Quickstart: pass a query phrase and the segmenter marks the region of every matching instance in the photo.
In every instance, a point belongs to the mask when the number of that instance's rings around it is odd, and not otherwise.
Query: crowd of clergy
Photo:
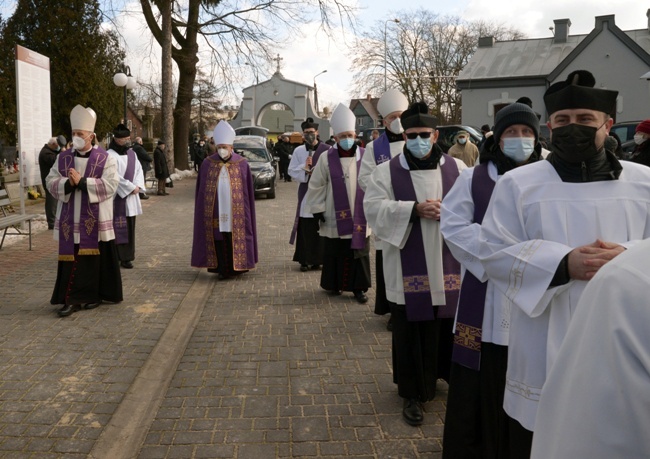
[[[592,73],[580,69],[547,89],[544,98],[553,140],[549,151],[541,148],[539,117],[528,104],[514,102],[497,112],[494,127],[477,152],[466,150],[475,165],[443,152],[437,143],[437,121],[424,102],[411,103],[397,90],[387,90],[377,103],[386,130],[364,148],[356,142],[355,115],[340,103],[332,113],[333,146],[320,140],[318,125],[310,117],[301,124],[305,143],[294,150],[287,172],[300,185],[290,239],[300,271],[320,270],[320,287],[331,296],[351,292],[357,302],[366,304],[371,286],[370,236],[375,250],[375,314],[390,315],[393,379],[403,403],[402,418],[412,427],[423,424],[426,403],[434,399],[440,378],[449,384],[443,439],[443,458],[650,458],[650,441],[644,431],[650,420],[650,350],[642,292],[649,282],[645,267],[650,244],[641,242],[650,236],[650,167],[619,159],[604,147],[616,107],[617,91],[599,88]],[[46,180],[48,190],[58,201],[54,235],[59,244],[59,266],[51,304],[61,304],[60,316],[122,300],[120,267],[129,268],[134,257],[135,216],[142,213],[138,192],[145,187],[141,169],[128,143],[129,131],[120,124],[107,152],[94,142],[95,112],[78,105],[71,113],[73,147],[59,154]],[[254,269],[258,261],[254,189],[249,163],[233,149],[235,130],[224,120],[216,126],[209,153],[199,169],[196,186],[191,264],[227,279]]]

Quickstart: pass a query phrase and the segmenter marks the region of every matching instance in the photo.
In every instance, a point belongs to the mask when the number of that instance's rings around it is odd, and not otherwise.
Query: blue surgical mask
[[[339,144],[343,150],[350,150],[353,146],[355,142],[355,138],[344,138],[339,141]]]
[[[507,138],[503,139],[504,146],[503,149],[503,153],[508,157],[512,159],[515,163],[520,164],[526,162],[533,153],[535,145],[535,138],[517,137],[515,138]]]
[[[419,136],[415,139],[406,139],[406,146],[410,153],[416,158],[420,159],[428,155],[433,145],[430,143],[430,139],[423,139]]]

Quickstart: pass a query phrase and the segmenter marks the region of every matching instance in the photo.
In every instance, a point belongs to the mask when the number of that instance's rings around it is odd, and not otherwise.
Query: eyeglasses
[[[406,134],[406,137],[409,139],[413,140],[417,138],[418,136],[423,139],[429,139],[432,134],[432,132],[421,132],[417,133],[410,133]]]

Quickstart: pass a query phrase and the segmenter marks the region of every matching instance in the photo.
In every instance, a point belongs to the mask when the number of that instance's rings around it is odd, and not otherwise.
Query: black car
[[[233,142],[233,147],[236,153],[244,157],[249,163],[254,183],[255,197],[265,194],[267,198],[274,199],[276,194],[276,164],[272,156],[266,146],[266,140],[264,137],[251,135],[236,136]]]

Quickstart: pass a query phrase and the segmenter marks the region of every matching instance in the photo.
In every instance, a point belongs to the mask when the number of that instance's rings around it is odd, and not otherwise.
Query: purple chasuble
[[[373,143],[373,151],[376,164],[378,165],[391,159],[390,147],[390,143],[388,137],[384,131]]]
[[[117,244],[126,244],[129,242],[128,237],[128,233],[126,217],[126,201],[128,197],[120,197],[117,193],[114,197],[114,220],[115,242]],[[132,183],[135,173],[135,169],[136,153],[131,149],[126,151],[127,159],[127,167],[123,178]]]
[[[219,210],[217,194],[220,173],[225,167],[229,175],[231,189],[232,209],[232,252],[233,270],[238,271],[244,271],[254,269],[258,259],[254,190],[251,172],[247,161],[240,155],[233,153],[230,159],[224,162],[216,153],[208,157],[202,163],[197,180],[195,197],[194,226],[191,265],[195,267],[217,268],[218,263],[215,245],[215,241],[223,241],[224,237],[219,229]]]
[[[457,319],[452,355],[452,361],[478,371],[480,367],[480,358],[483,316],[484,317],[487,282],[480,282],[471,272],[466,271],[462,282],[459,301]],[[472,179],[472,199],[474,203],[473,223],[481,224],[496,182],[489,177],[488,170],[488,162],[475,167]]]
[[[336,148],[330,148],[328,152],[328,157],[330,177],[332,186],[337,228],[339,237],[352,234],[351,249],[363,249],[365,245],[367,223],[363,209],[363,201],[364,193],[357,183],[355,201],[355,208],[354,215],[352,215],[343,171],[338,151]],[[360,152],[359,159],[357,162],[357,179],[360,168],[361,160],[365,151],[362,147],[358,147]]]
[[[99,255],[99,203],[90,203],[88,193],[82,191],[79,227],[80,238],[78,255]],[[59,226],[59,261],[74,261],[74,216],[76,189],[71,192],[69,200],[62,203]],[[83,176],[85,178],[101,178],[109,154],[100,147],[91,149]],[[75,155],[73,150],[69,149],[60,154],[58,158],[58,170],[62,177],[68,177],[69,169],[75,166]]]
[[[458,292],[460,284],[460,265],[454,258],[444,242],[442,255],[445,295],[446,305],[434,308],[431,299],[429,276],[427,268],[420,220],[418,218],[412,225],[411,232],[405,246],[400,250],[407,321],[423,321],[454,317],[458,298]],[[416,193],[411,177],[410,170],[402,168],[397,154],[390,162],[391,181],[396,201],[417,201]],[[440,167],[442,180],[443,198],[451,188],[459,174],[455,161],[450,156],[443,154],[445,161]]]
[[[300,210],[301,204],[308,190],[308,183],[311,176],[309,175],[306,182],[300,183],[298,190],[298,203],[294,223],[291,234],[289,243],[293,245],[295,241],[300,215]],[[320,142],[317,147],[312,156],[312,169],[316,166],[318,159],[323,152],[325,152],[331,148],[331,146],[322,142]]]

